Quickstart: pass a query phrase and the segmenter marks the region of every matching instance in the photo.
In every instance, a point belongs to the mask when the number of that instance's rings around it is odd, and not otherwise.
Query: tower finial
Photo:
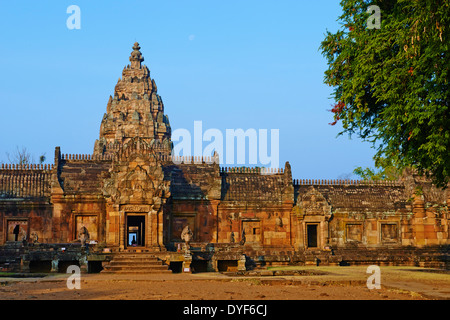
[[[136,69],[140,69],[141,67],[141,62],[145,60],[144,59],[140,51],[140,47],[138,42],[135,42],[133,46],[133,50],[131,54],[129,59],[131,63],[131,68]]]

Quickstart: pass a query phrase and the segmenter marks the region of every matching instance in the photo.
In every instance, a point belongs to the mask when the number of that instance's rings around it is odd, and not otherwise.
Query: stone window
[[[362,242],[363,228],[362,224],[347,224],[346,227],[346,241],[349,242]]]
[[[398,240],[398,229],[397,224],[393,223],[382,223],[381,226],[381,240],[384,242],[397,242]]]
[[[75,227],[76,225],[75,234],[75,239],[78,239],[78,234],[82,226],[84,225],[87,229],[89,233],[89,239],[91,240],[98,241],[98,220],[97,215],[77,215],[75,219],[76,219],[76,222]]]
[[[242,226],[245,231],[246,242],[253,243],[260,243],[261,241],[261,225],[260,221],[254,220],[248,220],[242,222]]]
[[[24,219],[8,219],[7,222],[7,241],[20,241],[27,240],[28,238],[28,220]]]

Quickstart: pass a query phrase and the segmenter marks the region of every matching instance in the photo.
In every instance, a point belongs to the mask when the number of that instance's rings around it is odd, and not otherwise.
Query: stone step
[[[156,257],[152,256],[139,256],[121,255],[116,255],[118,256],[114,256],[114,260],[133,260],[140,261],[158,261],[160,260]]]
[[[146,248],[138,248],[136,249],[127,249],[123,251],[120,251],[120,254],[151,254],[155,252],[155,250]]]
[[[134,263],[139,264],[161,264],[162,262],[158,260],[154,260],[138,259],[132,260],[134,259],[114,259],[110,262],[114,261],[115,263],[132,264]]]
[[[109,265],[116,266],[123,266],[134,267],[132,266],[140,267],[144,267],[148,266],[149,267],[153,267],[164,266],[161,262],[159,263],[151,263],[144,261],[120,261],[112,260],[109,264]]]
[[[146,259],[157,260],[158,258],[152,255],[114,255],[114,258],[117,259]]]
[[[117,272],[127,272],[134,273],[132,272],[149,273],[157,273],[164,272],[162,273],[171,272],[166,266],[160,266],[151,268],[145,267],[124,267],[118,266],[120,267],[112,266],[106,266],[104,270],[101,271],[104,272],[108,272],[112,273]]]
[[[164,270],[168,269],[168,267],[163,265],[155,266],[138,266],[118,265],[109,265],[104,267],[106,268],[104,269],[113,270],[123,270],[128,269],[133,270],[137,270],[139,269],[153,271],[151,270],[156,270],[161,269],[159,270]]]
[[[124,270],[102,270],[102,273],[109,274],[150,274],[148,273],[155,274],[170,274],[173,272],[172,271],[168,269],[162,270],[154,270],[150,271],[146,269],[126,269]]]
[[[168,269],[168,265],[164,265],[162,261],[153,255],[148,253],[125,252],[121,252],[113,257],[113,259],[106,265],[102,271],[102,273],[167,273],[171,273],[172,271]]]

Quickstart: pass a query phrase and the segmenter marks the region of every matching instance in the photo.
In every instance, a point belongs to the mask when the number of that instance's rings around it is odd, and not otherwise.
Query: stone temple
[[[398,181],[311,180],[293,180],[289,163],[269,174],[260,168],[220,168],[218,153],[210,157],[172,158],[171,127],[155,83],[140,51],[139,43],[135,43],[127,66],[123,70],[101,120],[100,133],[91,155],[62,154],[60,147],[55,148],[54,165],[24,165],[2,164],[0,168],[0,269],[7,270],[64,272],[68,265],[75,264],[89,272],[158,272],[245,271],[277,265],[343,265],[362,264],[427,266],[449,268],[449,192],[435,187],[426,179],[409,171]],[[88,247],[80,245],[80,231],[84,227],[89,232]],[[188,245],[181,236],[188,225],[192,236]]]

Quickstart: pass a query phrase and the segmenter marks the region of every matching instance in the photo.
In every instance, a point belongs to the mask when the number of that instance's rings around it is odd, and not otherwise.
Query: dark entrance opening
[[[145,246],[145,216],[131,215],[127,217],[127,234],[126,236],[127,246],[132,247]]]
[[[204,260],[193,260],[191,264],[191,269],[193,273],[198,273],[207,272],[208,270],[208,261]]]
[[[73,261],[59,261],[58,266],[58,273],[67,273],[67,270],[69,266],[74,265],[79,267],[79,261],[75,261],[77,260]]]
[[[44,261],[30,261],[29,267],[31,273],[50,273],[51,271],[52,266],[51,264],[51,260],[46,260]]]
[[[315,248],[318,246],[318,242],[317,225],[315,224],[309,224],[311,225],[307,225],[307,243],[309,248]]]
[[[170,262],[169,269],[170,271],[171,269],[172,273],[181,273],[182,271],[182,266],[183,262],[179,262],[175,261],[177,262]]]
[[[219,272],[224,272],[228,271],[229,272],[237,271],[238,263],[238,261],[234,260],[218,260],[218,262],[217,267]]]
[[[103,270],[102,261],[89,261],[88,264],[88,273],[99,273]]]

